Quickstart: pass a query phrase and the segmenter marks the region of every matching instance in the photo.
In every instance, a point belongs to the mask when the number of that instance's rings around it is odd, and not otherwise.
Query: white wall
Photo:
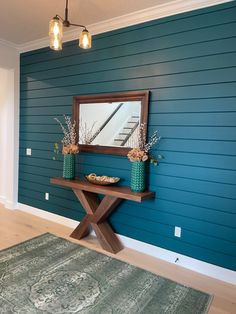
[[[7,174],[6,172],[6,168],[5,166],[7,161],[6,157],[7,157],[6,151],[8,146],[7,143],[7,111],[9,100],[8,101],[9,91],[9,83],[10,78],[11,70],[8,70],[0,68],[0,200],[5,201],[6,191],[5,179]]]
[[[0,40],[0,202],[4,203],[7,208],[15,208],[17,203],[18,183],[18,164],[19,132],[19,53],[15,48],[7,45]]]

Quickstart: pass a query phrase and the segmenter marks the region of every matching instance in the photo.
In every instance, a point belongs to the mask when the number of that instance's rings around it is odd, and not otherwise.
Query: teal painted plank
[[[175,189],[171,189],[163,187],[158,187],[158,189],[156,189],[158,199],[166,200],[171,201],[178,202],[182,202],[186,204],[197,206],[204,207],[221,211],[224,211],[235,214],[236,212],[236,200],[234,199],[229,199],[218,196],[206,194],[201,194],[193,192],[186,191],[182,191],[176,187]],[[150,186],[150,189],[152,189],[152,186]],[[155,191],[155,188],[153,188],[153,191]],[[147,200],[147,204],[149,203]]]
[[[149,170],[154,180],[159,181],[159,176],[166,176],[197,180],[210,182],[221,183],[236,185],[236,171],[226,170],[227,169],[212,168],[213,166],[211,163],[207,165],[203,161],[203,168],[192,161],[190,165],[177,164],[175,158],[172,162],[166,163],[161,163],[159,167],[151,166]],[[115,158],[103,157],[103,154],[99,159],[99,154],[96,158],[96,162],[94,162],[94,156],[90,156],[82,154],[79,154],[78,159],[81,167],[84,165],[92,167],[96,166],[100,172],[105,171],[109,168],[114,169],[114,164],[119,164],[119,169],[131,171],[131,165],[126,157]],[[36,158],[35,162],[37,165],[39,159],[43,159],[42,163],[43,162],[52,161],[53,156],[55,156],[52,150],[52,145],[50,147],[51,149],[45,151],[36,149],[32,151],[31,160]],[[35,163],[27,162],[28,158],[24,155],[26,155],[26,150],[22,148],[20,151],[21,162],[32,165]],[[55,166],[57,165],[62,166],[58,161],[62,162],[63,157],[60,152],[56,157]],[[181,163],[190,163],[185,159],[181,159]],[[229,167],[229,165],[225,166],[223,163],[223,167]],[[209,156],[208,160],[211,160],[211,156]],[[222,166],[222,164],[219,164],[218,167]],[[222,156],[222,160],[224,160],[224,156]],[[233,163],[233,167],[235,167],[235,163]],[[104,171],[104,163],[106,167]],[[214,164],[215,168],[217,166]],[[197,162],[198,160],[196,156]]]
[[[231,184],[236,185],[236,172],[234,171],[216,168],[212,168],[211,164],[208,169],[207,165],[203,167],[197,165],[193,162],[189,165],[175,164],[175,159],[171,162],[167,163],[162,162],[158,167],[152,166],[148,169],[152,176],[157,175],[171,176],[175,176],[181,178],[188,178],[192,179],[205,181]],[[81,165],[96,166],[103,168],[105,164],[107,168],[114,168],[114,163],[119,165],[119,169],[131,170],[131,166],[125,157],[122,159],[113,160],[108,157],[106,158],[102,158],[96,157],[96,165],[94,162],[94,157],[87,156],[83,156],[81,153],[78,159]],[[184,163],[183,159],[181,162]],[[211,159],[211,156],[208,157]]]
[[[228,198],[236,200],[236,185],[226,184],[196,180],[189,178],[181,178],[168,176],[164,176],[158,175],[160,176],[152,176],[150,182],[151,186],[156,186],[157,190],[161,187],[172,189],[176,189],[186,191],[197,193],[223,197],[224,198]]]
[[[57,169],[47,168],[45,167],[33,166],[25,164],[23,164],[20,160],[20,172],[24,173],[24,177],[25,175],[25,173],[34,174],[34,175],[43,176],[47,178],[49,183],[51,177],[61,177],[62,175],[62,171],[63,163],[60,164],[62,165],[58,165]]]
[[[158,154],[161,150],[164,155],[165,151],[182,152],[186,153],[189,152],[198,154],[223,155],[227,155],[236,156],[236,146],[234,141],[230,142],[224,141],[212,141],[180,139],[162,139],[160,143],[152,149],[153,154]],[[25,149],[30,146],[33,149],[42,151],[46,150],[52,152],[53,144],[55,142],[38,142],[37,140],[31,141],[25,141],[21,140],[21,148]],[[79,160],[81,157],[81,162],[94,163],[94,157],[95,156],[83,153],[79,155]],[[101,155],[96,155],[96,158],[103,159],[105,158],[106,165],[112,164],[111,165],[112,168],[114,165],[112,157],[119,158],[111,155]],[[161,169],[157,166],[156,170],[158,171]],[[24,151],[23,155],[26,153]],[[111,162],[108,161],[111,160]]]
[[[23,109],[25,107],[36,107],[41,106],[39,107],[45,106],[43,107],[57,106],[55,107],[64,106],[71,106],[73,102],[73,98],[70,96],[63,96],[59,98],[39,99],[29,99],[21,100],[21,109]]]
[[[203,69],[210,68],[213,61],[214,66],[220,67],[229,66],[228,63],[234,65],[234,60],[233,56],[236,50],[235,41],[230,38],[228,39],[223,39],[215,41],[199,43],[193,45],[180,47],[174,47],[162,50],[155,50],[150,52],[146,52],[142,54],[129,55],[113,58],[110,60],[104,59],[100,60],[96,60],[92,62],[65,66],[61,67],[43,70],[41,68],[28,74],[21,74],[21,82],[28,82],[36,80],[40,80],[79,74],[92,73],[98,71],[108,71],[117,69],[146,66],[144,65],[154,64],[157,68],[158,73],[163,74],[171,73],[170,69],[173,67],[173,73],[176,71],[183,71],[187,69]],[[228,59],[227,65],[222,61]]]
[[[102,73],[98,72],[94,73],[75,76],[66,77],[55,79],[48,80],[43,82],[29,83],[22,89],[22,93],[27,90],[45,90],[54,88],[59,87],[64,87],[82,84],[100,83],[101,82],[121,80],[125,78],[126,80],[133,79],[137,80],[139,78],[146,79],[152,76],[152,79],[159,88],[166,87],[176,86],[176,80],[179,86],[189,85],[206,84],[214,83],[229,82],[236,81],[236,67],[232,67],[224,69],[217,69],[201,71],[195,71],[188,73],[181,73],[166,75],[159,75],[157,71],[153,65],[140,68],[133,68],[129,69],[115,70],[108,72]]]
[[[189,219],[176,216],[174,221],[178,223],[177,224],[182,226],[181,241],[195,245],[199,245],[202,247],[209,248],[210,246],[212,250],[236,257],[235,253],[236,251],[236,241],[227,244],[227,240],[230,238],[220,239],[216,236],[219,234],[227,234],[232,239],[236,240],[236,231],[229,228],[226,228],[218,225],[218,226],[203,222],[197,223],[195,219],[196,226],[194,225],[190,231],[188,227],[189,223],[191,223]],[[124,216],[117,211],[111,217],[113,222],[119,221],[120,222],[125,221],[128,226],[133,227],[138,227],[139,229],[159,235],[165,236],[170,238],[174,236],[174,224],[171,226],[166,225],[161,223],[162,220],[170,222],[172,221],[172,216],[169,214],[158,213],[160,214],[158,221],[147,220],[133,216],[128,217]],[[214,237],[210,231],[210,230],[215,232]],[[197,224],[199,228],[201,229],[197,228]]]
[[[164,171],[164,174],[162,168],[167,169],[171,164],[174,165],[170,169],[174,170],[169,173],[175,176],[176,174],[175,169],[178,165],[183,166],[187,166],[190,171],[191,167],[200,167],[212,169],[218,171],[219,169],[226,170],[235,170],[235,160],[236,156],[216,156],[203,154],[179,153],[172,153],[166,152],[164,161],[160,161],[159,167],[151,166],[149,170],[153,175],[161,173],[168,176],[169,174],[168,172]],[[26,156],[25,149],[21,150],[21,162],[29,164],[43,164],[47,163],[51,167],[55,167],[58,163],[62,161],[62,157],[59,152],[58,161],[51,160],[54,155],[52,147],[52,151],[42,151],[38,152],[37,150],[32,150],[32,156]],[[100,171],[104,171],[103,169],[109,168],[113,169],[115,160],[101,159],[100,162],[98,157],[93,162],[92,158],[79,156],[78,159],[81,165],[92,166],[100,167]],[[120,169],[129,170],[131,169],[131,163],[126,159],[121,157],[116,159]],[[235,175],[234,171],[232,175]],[[236,184],[235,180],[233,183]],[[179,168],[182,170],[184,168]],[[104,164],[106,165],[104,168]]]
[[[219,140],[235,141],[236,139],[236,127],[193,127],[189,126],[185,127],[177,126],[157,126],[159,127],[154,126],[156,127],[150,127],[150,134],[155,131],[154,130],[158,129],[159,133],[162,137],[163,141],[167,138],[182,139],[186,139],[207,140],[212,140],[221,141]]]
[[[175,239],[164,237],[160,235],[158,237],[154,234],[137,228],[131,228],[131,227],[119,222],[120,223],[116,223],[115,228],[116,232],[121,233],[127,237],[131,237],[135,239],[140,241],[144,241],[147,243],[163,248],[167,248],[172,251],[181,253],[188,256],[198,259],[204,260],[206,262],[217,265],[234,270],[236,270],[235,264],[236,258],[217,252],[211,250],[211,248],[203,248],[197,245],[192,245],[185,242],[180,244],[180,241]],[[179,249],[181,245],[181,250]]]
[[[174,164],[168,163],[169,164],[163,163],[156,169],[154,168],[151,169],[152,175],[155,173],[159,175],[175,176],[181,178],[188,178],[198,180],[220,183],[232,184],[236,185],[236,173],[235,171],[216,168],[210,168],[192,165],[181,165],[173,163]]]
[[[71,104],[70,106],[66,106],[62,108],[65,110],[62,110],[63,114],[58,114],[58,112],[54,114],[52,112],[52,115],[31,115],[25,114],[20,117],[21,119],[21,125],[25,125],[26,127],[32,125],[43,125],[49,129],[49,131],[52,125],[53,127],[58,124],[54,118],[58,118],[63,121],[64,121],[64,119],[63,115],[66,114],[70,116],[71,116],[71,110],[72,112]],[[56,110],[55,108],[55,110],[54,113]]]
[[[177,125],[164,126],[160,123],[155,125],[155,127],[150,125],[150,130],[156,129],[159,130],[159,134],[163,137],[163,142],[165,137],[173,137],[174,133],[176,137],[182,137],[182,134],[188,130],[190,137],[191,133],[194,138],[200,138],[215,139],[215,137],[220,136],[216,139],[220,140],[224,139],[235,140],[236,136],[235,127],[231,125],[229,126],[224,126],[220,127],[214,126],[213,127],[207,126],[195,126],[185,125],[181,126]],[[58,136],[63,135],[59,125],[48,125],[48,128],[44,125],[38,124],[22,124],[21,131],[22,134],[26,132],[37,133],[47,133],[47,134],[51,133],[58,134]],[[233,135],[230,137],[226,137],[228,133]],[[212,134],[214,130],[216,134]],[[37,135],[34,137],[37,138]],[[196,136],[198,133],[198,137]],[[52,119],[53,121],[53,116]]]
[[[29,107],[21,108],[20,112],[21,116],[25,116],[24,115],[28,116],[33,115],[39,116],[41,117],[37,119],[43,119],[42,116],[46,116],[44,117],[48,119],[48,116],[51,116],[51,122],[54,123],[54,117],[57,117],[65,115],[71,115],[72,113],[72,102],[71,100],[71,105],[65,106],[58,106],[60,107],[55,106],[47,107],[47,109],[45,112],[45,107]]]
[[[106,48],[96,51],[95,49],[88,52],[82,52],[78,59],[78,55],[65,57],[63,59],[63,64],[64,66],[81,63],[86,62],[108,58],[112,55],[114,57],[122,56],[127,55],[134,52],[137,53],[144,53],[151,50],[157,50],[171,48],[177,46],[185,45],[189,45],[200,42],[221,39],[231,36],[236,36],[236,22],[232,23],[226,24],[208,28],[204,33],[202,29],[198,30],[191,30],[183,34],[179,33],[167,36],[162,39],[157,40],[157,38],[148,39],[144,41],[139,41],[132,43],[125,43],[116,47]],[[53,68],[61,66],[61,59],[53,59],[53,60],[41,62],[40,65],[41,70]],[[27,73],[34,72],[38,65],[39,64],[33,64],[29,65],[25,65],[22,69],[22,73]],[[146,31],[145,34],[146,37]]]
[[[45,187],[45,188],[52,187],[52,185],[50,182],[50,178],[45,176],[43,176],[36,174],[28,173],[21,171],[19,174],[19,179],[21,182],[26,181],[24,182],[29,182],[39,184]],[[59,191],[63,191],[63,194],[65,191],[65,196],[68,190],[70,189],[61,187],[58,186],[57,188]]]
[[[223,198],[218,196],[202,194],[194,193],[195,192],[182,191],[178,189],[171,189],[167,188],[159,187],[158,188],[150,186],[150,189],[156,193],[158,199],[172,201],[202,207],[206,207],[210,209],[222,211],[227,211],[230,213],[236,213],[236,200]],[[20,172],[23,173],[23,178],[29,174],[34,174],[38,176],[42,176],[48,178],[48,183],[51,176],[52,177],[57,177],[61,176],[62,170],[62,163],[59,165],[57,170],[50,170],[50,174],[48,168],[44,168],[36,166],[32,166],[24,164],[20,164]],[[87,169],[86,170],[84,166],[77,168],[77,173],[82,170],[86,173],[90,173],[95,169],[92,167]],[[145,201],[146,206],[156,208],[157,204],[150,201]],[[115,175],[114,171],[107,173],[109,175]],[[117,175],[121,176],[119,168]],[[128,186],[129,182],[126,183]]]
[[[230,256],[235,256],[235,243],[231,243],[227,245],[228,249],[225,249],[226,242],[217,238],[202,235],[201,233],[197,233],[189,231],[184,228],[183,233],[183,237],[181,233],[181,241],[192,245],[199,246],[207,248],[211,247],[211,251],[212,250],[226,254]],[[163,225],[159,223],[148,221],[144,224],[140,218],[134,217],[125,220],[119,213],[115,212],[111,219],[111,221],[115,223],[118,222],[120,223],[125,222],[126,225],[132,228],[138,227],[138,229],[155,234],[159,237],[159,234],[170,238],[174,238],[174,226],[171,227],[166,225]],[[217,226],[213,229],[217,231]],[[235,231],[233,234],[235,240]],[[184,235],[184,232],[186,232],[186,235]],[[219,240],[218,245],[216,244]]]
[[[231,156],[221,155],[223,156],[216,155],[200,154],[188,152],[189,153],[173,152],[166,152],[158,151],[164,156],[164,161],[163,159],[162,163],[169,163],[178,164],[191,165],[201,167],[217,168],[222,169],[236,170],[236,156]],[[160,167],[160,169],[162,165],[161,163]]]
[[[201,240],[205,238],[205,243],[201,243],[203,247],[209,247],[209,241],[213,242],[211,247],[216,251],[228,254],[229,255],[235,256],[235,248],[236,242],[231,242],[227,247],[227,243],[228,238],[223,239],[219,239],[217,236],[218,234],[222,234],[222,229],[224,234],[228,234],[230,238],[235,240],[236,236],[235,230],[218,225],[218,226],[213,225],[209,223],[194,221],[195,223],[190,231],[188,226],[191,222],[191,220],[187,218],[176,216],[174,221],[176,221],[183,226],[183,234],[181,234],[181,241],[191,243],[197,245],[197,241],[196,238],[201,239]],[[122,222],[122,220],[126,224],[131,227],[138,227],[139,229],[154,233],[155,234],[170,237],[174,237],[174,223],[172,226],[162,223],[162,221],[170,223],[171,221],[173,224],[173,216],[169,214],[160,212],[159,215],[158,221],[154,221],[147,219],[140,218],[133,216],[126,216],[121,214],[118,209],[112,216],[111,220],[115,222],[117,221]],[[216,232],[216,236],[211,236],[210,230],[214,230]],[[197,231],[197,226],[201,227]]]
[[[153,211],[159,216],[159,212],[170,213],[181,216],[217,224],[234,228],[235,214],[226,212],[204,207],[195,206],[187,204],[164,200],[158,198],[158,199],[147,204],[146,202],[137,206],[138,205],[131,202],[125,202],[119,207],[119,211],[142,218],[149,219],[153,219]],[[50,191],[52,188],[54,192],[55,190],[49,182],[47,178],[40,176],[26,173],[22,173],[20,176],[21,184],[24,180],[26,182],[20,185],[24,187],[35,182],[43,185],[42,192],[42,196],[45,190]],[[57,188],[56,194],[64,198],[68,198],[69,189]],[[164,223],[168,224],[168,220]],[[147,207],[148,204],[151,207]]]
[[[21,185],[19,190],[19,194],[27,196],[29,192],[30,193],[30,197],[52,204],[62,206],[74,211],[79,211],[82,215],[85,212],[82,206],[77,200],[74,194],[71,189],[61,191],[61,189],[57,189],[52,185],[47,188],[47,192],[49,193],[49,201],[45,201],[45,188],[44,188],[40,185],[35,183],[24,181],[20,181]]]
[[[210,195],[218,197],[219,196],[224,198],[228,198],[236,200],[236,195],[235,193],[236,189],[236,185],[226,184],[215,182],[211,182],[196,180],[189,178],[165,176],[160,176],[162,175],[156,176],[152,175],[149,182],[158,192],[160,188],[177,189],[179,190],[197,193]],[[127,180],[127,184],[130,179],[130,171],[121,169],[110,169],[102,167],[98,167],[95,165],[88,166],[85,164],[81,165],[82,173],[88,174],[89,173],[94,172],[99,175],[120,176],[123,180]],[[157,196],[159,198],[159,192]]]
[[[157,200],[157,210],[150,209],[144,206],[135,204],[132,202],[125,202],[116,210],[119,212],[135,218],[136,216],[141,219],[160,223],[170,225],[178,224],[182,226],[188,230],[191,223],[191,230],[195,232],[204,233],[211,235],[212,229],[213,228],[212,224],[217,224],[221,226],[234,228],[234,224],[235,214],[230,214],[223,212],[214,212],[208,209],[165,201]],[[46,191],[50,193],[50,201],[55,202],[54,199],[58,198],[62,205],[67,199],[71,209],[81,209],[82,208],[77,201],[76,197],[70,189],[62,189],[50,184],[47,187]],[[22,189],[36,192],[37,198],[41,198],[44,199],[45,185],[36,183],[29,181],[20,179],[19,183]],[[222,233],[219,228],[219,232],[213,235],[220,238]],[[191,222],[190,218],[198,221],[196,224]],[[232,233],[230,239],[233,240]],[[206,224],[210,222],[210,226]],[[235,230],[231,230],[234,234]]]
[[[177,173],[181,176],[191,177],[192,171],[199,179],[202,175],[205,179],[208,178],[210,182],[211,177],[210,172],[214,177],[215,179],[224,175],[226,179],[232,172],[232,183],[236,184],[235,177],[236,173],[230,171],[231,169],[235,169],[235,156],[218,156],[202,154],[181,153],[171,152],[160,152],[164,155],[165,159],[161,161],[159,166],[157,167],[150,165],[149,171],[153,174],[173,175],[173,177]],[[94,161],[94,157],[89,155],[79,154],[78,159],[81,164],[101,166],[101,167],[112,168],[114,167],[114,164],[119,164],[119,168],[130,170],[131,168],[131,164],[126,157],[114,158],[105,157],[97,155],[96,157],[96,161]],[[220,171],[219,167],[229,168],[229,170],[225,170]],[[187,165],[180,165],[185,163]],[[202,165],[203,169],[200,169]]]
[[[190,113],[182,113],[181,115],[178,113],[170,113],[162,114],[161,119],[159,119],[158,113],[149,115],[149,125],[156,125],[158,128],[158,125],[165,125],[174,126],[172,125],[181,126],[208,126],[235,126],[236,116],[236,105],[235,107],[235,112],[229,112],[231,113],[226,112],[212,113],[196,113],[198,112]],[[159,121],[161,122],[156,122]]]
[[[50,133],[59,134],[57,135],[63,137],[63,134],[58,123],[58,125],[50,125],[32,124],[22,124],[21,131],[22,132],[28,132],[30,129],[32,133],[39,133],[37,132],[44,133]],[[51,119],[53,120],[53,116]]]
[[[221,99],[223,98],[203,99],[188,99],[159,101],[160,100],[152,101],[149,106],[149,113],[153,114],[158,113],[158,114],[175,113],[214,113],[221,112],[219,113],[236,112],[236,97],[228,98]]]
[[[84,215],[84,213],[82,213],[77,210],[75,211],[69,209],[71,208],[61,206],[57,204],[51,204],[46,201],[42,201],[37,199],[35,199],[28,195],[24,196],[26,195],[19,194],[19,203],[22,203],[33,207],[40,208],[48,212],[49,212],[65,217],[73,219],[79,221],[81,221]]]
[[[32,150],[32,155],[29,157],[32,159],[37,158],[47,160],[53,160],[54,155],[56,159],[61,161],[63,160],[63,156],[61,152],[61,148],[60,147],[60,151],[58,154],[54,153],[53,148],[54,150],[54,145],[47,142],[49,150],[38,149],[38,142],[35,149],[30,145],[28,145]],[[24,158],[26,157],[27,159],[26,152],[26,148],[20,148],[20,149],[19,153],[20,157]],[[27,162],[28,159],[25,160]],[[23,162],[24,159],[22,159]],[[41,148],[41,145],[40,146]]]
[[[231,98],[224,98],[222,101],[222,98],[204,99],[192,99],[170,100],[165,100],[161,101],[159,100],[151,101],[149,104],[149,113],[152,114],[159,113],[157,114],[176,113],[213,113],[222,112],[220,113],[235,112],[236,110],[236,96]],[[43,99],[27,99],[21,101],[21,109],[22,115],[24,112],[24,108],[39,107],[47,107],[47,110],[51,110],[51,107],[55,107],[64,106],[65,110],[64,111],[70,111],[73,102],[73,98],[69,95],[66,103],[64,97]],[[21,115],[21,123],[30,123],[31,116],[30,118],[31,112],[25,116]],[[36,116],[35,119],[32,123],[37,123],[41,118]],[[44,119],[48,118],[52,123],[50,115],[48,116],[44,116]],[[51,113],[59,115],[58,111],[54,111]],[[32,114],[37,114],[37,110],[35,113],[33,110]],[[40,113],[42,109],[37,109]]]
[[[185,152],[190,152],[211,154],[228,155],[236,155],[236,146],[234,141],[224,141],[218,140],[212,141],[204,140],[196,139],[198,140],[184,139],[162,139],[157,147],[158,150],[168,151]],[[155,151],[156,147],[154,147]]]
[[[181,203],[173,202],[165,200],[157,199],[155,202],[155,207],[147,207],[146,202],[137,206],[138,205],[131,202],[123,202],[119,207],[118,211],[128,215],[135,216],[141,218],[155,221],[159,221],[163,214],[170,214],[175,215],[207,222],[224,226],[234,228],[234,222],[236,213],[234,214],[221,211],[217,211],[203,207],[188,205]],[[61,188],[50,184],[49,180],[44,177],[25,173],[20,175],[19,180],[21,187],[29,189],[39,190],[44,196],[45,190],[51,194],[58,196],[65,199],[77,201],[73,193],[68,189]],[[167,224],[171,224],[171,221],[176,221],[174,216],[171,220],[167,218],[164,223]]]
[[[228,198],[236,200],[236,185],[205,181],[200,180],[196,180],[189,178],[166,176],[157,175],[157,176],[152,175],[149,182],[157,191],[161,188],[176,189],[191,192],[210,195],[215,196],[219,196],[224,198]],[[125,180],[129,182],[130,176],[130,171],[128,170],[107,168],[99,167],[95,164],[90,166],[84,164],[80,165],[82,169],[82,173],[87,174],[93,172],[97,173],[99,175],[119,176]],[[38,165],[42,166],[43,162],[40,160],[31,161],[31,165]]]
[[[153,153],[156,154],[161,151],[165,154],[165,151],[182,152],[189,152],[202,154],[225,155],[231,155],[236,156],[236,148],[235,141],[218,141],[220,140],[212,141],[205,140],[179,139],[174,139],[162,139],[158,146],[154,147]],[[53,144],[55,142],[38,142],[38,139],[31,141],[26,141],[22,139],[21,142],[21,146],[24,150],[25,148],[30,147],[37,150],[38,149],[43,151],[48,150],[52,152]],[[81,156],[81,162],[90,160],[94,161],[94,156],[93,156],[84,153],[79,155],[79,159]],[[101,158],[104,156],[102,155],[97,155],[98,156]],[[106,161],[110,159],[105,156]],[[108,157],[112,156],[113,155],[108,155]],[[155,168],[158,170],[160,168]],[[112,164],[112,158],[111,159]]]
[[[61,176],[61,173],[58,174],[58,170],[62,172],[63,162],[60,160],[56,161],[48,159],[31,158],[27,156],[26,157],[22,157],[20,158],[21,170],[25,172],[41,174],[42,175],[46,175],[46,177],[48,173],[48,169],[52,169],[52,173],[57,173],[56,175],[52,174],[52,176]],[[130,172],[131,171],[123,169],[117,168],[119,169],[106,168],[106,169],[99,167],[96,166],[96,164],[91,166],[87,165],[82,165],[77,163],[76,166],[76,170],[84,175],[84,174],[88,174],[92,172],[96,172],[99,175],[117,176],[122,177],[123,181],[128,178],[129,178]]]
[[[200,220],[207,223],[220,225],[234,229],[235,214],[217,211],[211,209],[180,203],[157,199],[156,202],[156,208],[149,208],[144,205],[137,206],[133,204],[135,203],[127,202],[119,207],[118,211],[131,216],[136,216],[144,220],[163,221],[167,224],[171,224],[175,225],[176,219],[174,216],[179,216],[185,218],[197,220],[200,225]],[[185,229],[189,229],[189,226],[193,224],[188,220],[185,224]],[[195,232],[199,232],[197,231],[198,225],[195,225]],[[206,227],[205,233],[209,234]],[[218,236],[221,237],[221,233],[218,233]],[[169,215],[174,215],[170,218]]]
[[[62,108],[65,110],[61,110],[65,113],[61,114],[55,113],[55,111],[50,115],[51,114],[45,115],[39,115],[41,114],[31,115],[25,114],[20,116],[21,124],[24,125],[26,129],[28,127],[29,130],[30,128],[30,126],[33,125],[46,125],[44,126],[50,129],[51,126],[55,127],[55,126],[59,127],[59,125],[54,118],[58,118],[59,120],[64,121],[64,119],[63,115],[65,114],[71,116],[72,106],[70,105],[71,106],[66,106]]]
[[[203,221],[199,222],[195,220],[192,226],[192,231],[188,231],[188,226],[190,221],[188,218],[175,216],[175,220],[179,225],[183,226],[182,242],[183,241],[197,244],[197,242],[188,239],[193,239],[193,235],[195,235],[195,238],[201,239],[205,238],[205,242],[202,247],[209,245],[209,241],[211,241],[211,247],[217,251],[222,251],[224,253],[231,255],[235,254],[235,249],[236,242],[232,243],[227,248],[225,240],[218,238],[218,234],[224,234],[226,239],[235,239],[236,237],[235,230],[221,226],[213,227],[212,224]],[[133,219],[127,219],[128,217],[123,215],[121,211],[117,210],[112,216],[113,221],[119,220],[124,221],[126,220],[128,225],[132,227],[138,226],[142,226],[141,229],[166,236],[172,237],[173,235],[174,224],[169,226],[165,223],[172,224],[173,216],[169,214],[159,212],[156,220],[154,216],[152,219],[153,220],[140,218],[133,216],[129,216]],[[75,203],[68,200],[66,204],[62,198],[50,194],[50,203],[55,205],[66,206],[73,210],[79,210],[83,212],[82,208]],[[30,197],[41,200],[44,194],[39,191],[35,191],[30,188]],[[20,192],[21,195],[27,195],[27,190],[21,187]],[[214,237],[208,237],[213,233],[211,233],[213,228],[214,228]],[[187,235],[191,233],[193,233],[192,238]],[[197,230],[198,234],[197,235],[195,231]],[[221,246],[221,250],[219,249]]]
[[[26,132],[28,133],[20,133],[20,139],[26,141],[32,141],[37,140],[39,143],[40,141],[53,143],[58,142],[61,140],[61,135],[57,134],[43,133],[30,133]]]
[[[25,155],[25,149],[30,147],[33,150],[39,150],[43,155],[44,153],[44,151],[50,151],[52,154],[53,150],[53,146],[54,142],[40,142],[40,143],[36,141],[25,141],[21,140],[20,143],[21,150],[20,148],[21,155]]]
[[[163,114],[160,119],[158,114],[149,114],[149,126],[157,126],[157,130],[161,126],[182,126],[189,127],[187,126],[196,127],[202,126],[227,127],[234,127],[236,118],[236,111],[229,113],[225,112],[215,113],[183,113],[180,115],[177,113],[170,114],[172,113]],[[32,108],[28,108],[22,111],[22,116],[21,120],[22,124],[22,132],[25,132],[25,130],[30,129],[34,132],[50,132],[54,133],[61,129],[60,128],[54,117],[63,119],[63,114],[70,115],[72,110],[71,106],[63,107],[62,111],[57,109],[59,108],[51,107],[48,115],[45,115],[44,108],[42,107]],[[47,128],[44,126],[47,125]],[[57,111],[61,111],[60,113]]]
[[[62,168],[63,161],[61,160],[56,160],[56,161],[51,158],[52,159],[47,159],[37,158],[29,156],[21,156],[20,159],[20,164],[30,166],[36,166],[48,169],[55,170],[59,169],[60,167]]]
[[[218,97],[236,97],[236,82],[228,83],[222,83],[203,85],[200,84],[195,86],[189,85],[184,86],[178,85],[178,82],[176,82],[176,86],[168,86],[159,88],[155,81],[151,78],[147,78],[141,79],[140,78],[129,81],[124,79],[125,80],[115,81],[116,88],[114,88],[114,82],[100,82],[88,84],[81,84],[59,88],[55,88],[43,90],[29,91],[25,91],[21,93],[21,99],[30,98],[45,98],[49,97],[74,96],[79,95],[79,90],[83,89],[83,94],[96,94],[108,92],[114,92],[136,90],[151,90],[153,95],[152,96],[152,100],[175,99],[186,99]]]

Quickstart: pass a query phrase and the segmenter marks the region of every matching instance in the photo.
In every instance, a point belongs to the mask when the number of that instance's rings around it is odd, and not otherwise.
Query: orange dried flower
[[[140,161],[144,161],[148,160],[148,155],[144,152],[146,151],[144,151],[139,148],[133,148],[127,155],[127,156],[131,162]]]
[[[63,154],[75,154],[79,152],[79,150],[78,145],[75,145],[74,144],[67,146],[63,146],[62,153]]]

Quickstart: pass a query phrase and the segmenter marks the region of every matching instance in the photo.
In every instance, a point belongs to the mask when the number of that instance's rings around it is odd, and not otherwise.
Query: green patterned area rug
[[[22,314],[65,314],[72,314],[76,313],[83,314],[123,314],[127,313],[132,314],[157,314],[168,313],[190,314],[207,313],[208,308],[212,297],[199,291],[190,288],[128,264],[47,233],[0,252],[0,314],[7,314],[13,313]]]

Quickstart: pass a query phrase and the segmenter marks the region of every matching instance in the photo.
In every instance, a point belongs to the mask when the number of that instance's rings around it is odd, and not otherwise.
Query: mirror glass
[[[141,101],[125,101],[121,102],[99,103],[92,103],[80,104],[80,110],[79,114],[80,118],[79,123],[79,144],[92,145],[112,146],[119,147],[136,147],[137,145],[138,128],[140,123],[141,105]]]
[[[148,109],[149,91],[131,91],[128,92],[104,94],[77,96],[73,96],[73,119],[76,123],[77,129],[79,148],[80,151],[119,155],[126,155],[131,148],[138,146],[138,133],[140,124],[144,125],[143,129],[144,129],[143,135],[146,136]]]

